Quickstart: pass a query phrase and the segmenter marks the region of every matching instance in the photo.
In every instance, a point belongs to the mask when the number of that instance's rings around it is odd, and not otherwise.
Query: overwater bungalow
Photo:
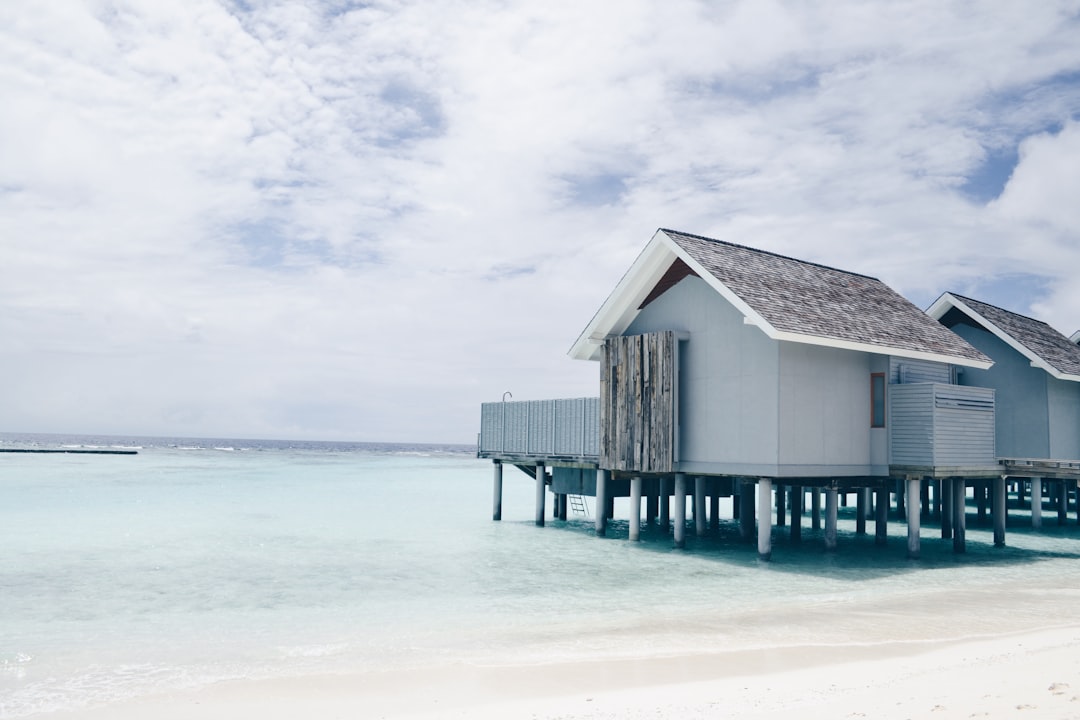
[[[1069,494],[1080,474],[1080,348],[1076,344],[1077,335],[1071,340],[1044,322],[954,293],[945,293],[927,310],[929,314],[993,360],[995,365],[987,369],[967,368],[959,374],[959,384],[968,387],[992,388],[995,393],[997,408],[995,443],[1002,474],[1011,478],[1023,478],[1030,487],[1033,527],[1041,527],[1044,483],[1051,480],[1052,496],[1061,523],[1065,523]]]
[[[942,518],[958,550],[962,550],[968,479],[993,478],[995,526],[1004,541],[1004,483],[995,447],[995,387],[959,382],[994,365],[990,356],[875,278],[696,235],[659,229],[570,348],[572,358],[599,362],[599,397],[525,402],[484,403],[478,454],[495,462],[494,519],[501,518],[502,468],[509,463],[535,476],[537,523],[544,524],[547,491],[554,495],[556,516],[565,520],[569,496],[596,497],[596,534],[604,536],[614,497],[630,498],[629,538],[639,538],[643,498],[646,521],[673,528],[675,546],[685,545],[687,496],[691,498],[695,531],[702,535],[716,521],[720,497],[731,497],[742,535],[749,540],[756,534],[759,557],[771,557],[773,525],[785,526],[790,503],[792,540],[801,539],[804,496],[810,491],[815,529],[820,525],[820,496],[825,498],[824,546],[835,550],[839,499],[855,493],[857,532],[864,532],[872,504],[878,542],[885,542],[890,495],[895,493],[898,511],[906,508],[909,555],[920,553],[920,514],[927,509],[931,484],[947,511]]]

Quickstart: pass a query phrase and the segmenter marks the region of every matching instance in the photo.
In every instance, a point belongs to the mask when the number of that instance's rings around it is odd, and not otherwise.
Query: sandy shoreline
[[[291,718],[486,718],[559,719],[753,717],[758,718],[818,718],[1006,718],[1023,714],[1031,717],[1080,718],[1080,625],[966,641],[781,648],[674,657],[502,667],[455,666],[417,670],[218,683],[212,686],[84,710],[36,715],[61,720],[219,718],[258,717],[264,720]]]

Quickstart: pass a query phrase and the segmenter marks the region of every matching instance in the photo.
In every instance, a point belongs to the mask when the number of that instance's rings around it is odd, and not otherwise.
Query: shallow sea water
[[[1080,622],[1080,532],[1074,515],[1059,529],[1052,514],[1043,533],[1031,532],[1025,512],[1011,509],[1008,548],[994,549],[990,529],[978,527],[970,507],[967,554],[957,556],[933,523],[923,527],[923,559],[906,560],[903,524],[893,521],[886,548],[854,533],[853,508],[841,509],[839,553],[824,554],[820,535],[804,517],[802,544],[791,544],[784,529],[776,528],[772,563],[759,563],[753,546],[739,542],[736,523],[725,521],[718,536],[689,537],[686,551],[673,550],[670,536],[652,528],[635,545],[627,542],[626,500],[619,501],[608,539],[595,539],[590,516],[534,527],[532,478],[506,468],[503,522],[491,522],[491,465],[461,447],[0,436],[0,445],[141,445],[138,456],[0,454],[0,717],[21,717],[238,678],[263,678],[452,664],[530,663],[828,644],[917,642],[979,636]]]

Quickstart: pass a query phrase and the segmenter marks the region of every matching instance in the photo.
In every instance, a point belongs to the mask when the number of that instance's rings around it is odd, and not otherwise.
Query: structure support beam
[[[997,547],[1005,547],[1007,507],[1006,500],[1006,480],[1005,476],[999,476],[993,480],[992,514],[994,527],[994,545]]]
[[[495,460],[493,464],[494,470],[493,497],[493,508],[492,517],[493,521],[501,521],[502,513],[503,475],[502,461]]]
[[[720,497],[718,493],[715,493],[710,496],[710,506],[709,521],[710,529],[714,532],[719,531]]]
[[[544,527],[545,521],[546,479],[546,472],[544,463],[538,462],[535,469],[536,489],[536,511],[535,524],[540,527]]]
[[[755,524],[755,510],[754,489],[752,481],[741,481],[739,500],[741,506],[740,511],[740,537],[745,541],[750,541],[753,535]]]
[[[772,526],[771,517],[772,479],[758,478],[758,507],[759,511],[758,526],[758,558],[765,561],[771,560],[771,540]]]
[[[792,543],[797,543],[801,542],[801,537],[803,506],[803,488],[800,486],[794,486],[790,489],[791,501],[791,522],[790,535]]]
[[[954,553],[966,553],[966,481],[962,478],[954,478],[952,482],[954,491],[954,518],[953,537]]]
[[[922,509],[922,503],[915,500],[920,497],[921,478],[917,476],[909,476],[907,480],[907,496],[909,500],[907,507],[908,553],[909,558],[917,560],[920,556],[920,529]]]
[[[674,529],[674,545],[677,549],[685,547],[687,478],[685,473],[675,473],[674,491],[675,504],[673,521]]]
[[[776,525],[783,528],[786,524],[786,517],[787,513],[785,492],[783,486],[776,486],[775,498],[776,510]]]
[[[826,489],[825,493],[826,497],[825,508],[825,550],[834,552],[837,548],[837,527],[838,505],[838,491],[834,486]]]
[[[821,530],[821,491],[818,487],[811,490],[812,530]]]
[[[1065,479],[1057,482],[1057,506],[1058,522],[1059,526],[1064,526],[1067,522],[1068,490]]]
[[[705,492],[706,478],[702,476],[696,476],[694,479],[694,494],[693,511],[696,535],[700,537],[705,535],[707,530],[707,522],[705,510],[706,500]]]
[[[640,536],[641,518],[642,480],[641,476],[633,476],[630,481],[630,506],[629,529],[629,541],[638,541]]]
[[[864,535],[866,531],[867,503],[867,496],[868,490],[864,488],[857,489],[856,518],[856,535]]]
[[[670,532],[670,514],[672,486],[672,478],[665,476],[659,480],[660,485],[659,508],[659,522],[661,530],[665,534]]]
[[[939,487],[941,491],[941,535],[942,539],[950,539],[953,537],[954,503],[954,493],[952,487],[952,480],[947,478],[939,480]]]
[[[1042,482],[1041,478],[1031,478],[1031,511],[1032,525],[1033,529],[1041,529],[1042,525]]]
[[[605,469],[598,469],[596,477],[595,530],[597,536],[602,537],[606,535],[607,519],[608,480],[610,477],[610,471]]]
[[[887,545],[888,527],[889,495],[888,488],[881,487],[876,490],[877,496],[875,504],[875,545]]]

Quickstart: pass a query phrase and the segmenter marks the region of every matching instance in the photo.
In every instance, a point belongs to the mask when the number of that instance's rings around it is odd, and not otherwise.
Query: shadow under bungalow
[[[906,515],[908,554],[919,557],[921,518],[938,515],[942,534],[963,552],[968,494],[993,519],[995,544],[1004,546],[1008,491],[1030,505],[1034,527],[1041,526],[1045,495],[1063,523],[1080,471],[1080,331],[1068,339],[1045,323],[948,292],[925,313],[875,278],[694,235],[659,229],[570,349],[572,358],[600,362],[599,398],[483,403],[478,456],[494,461],[494,519],[501,520],[502,470],[507,463],[533,475],[536,485],[536,523],[543,525],[548,491],[554,495],[554,515],[565,520],[569,496],[596,497],[596,535],[604,535],[615,497],[630,497],[630,540],[639,539],[644,501],[645,521],[673,529],[675,546],[684,547],[689,497],[696,534],[717,521],[720,497],[730,497],[744,539],[757,538],[759,557],[771,557],[773,527],[789,524],[792,540],[800,540],[806,496],[815,529],[824,515],[824,546],[836,549],[838,502],[852,492],[856,497],[856,532],[863,533],[872,518],[877,542],[885,543],[890,505]]]

